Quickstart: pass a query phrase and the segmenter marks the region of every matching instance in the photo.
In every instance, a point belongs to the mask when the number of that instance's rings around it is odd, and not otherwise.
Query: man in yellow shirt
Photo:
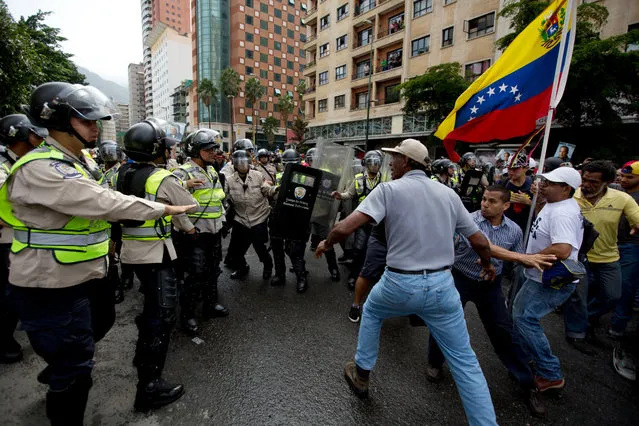
[[[599,232],[599,236],[591,250],[587,253],[589,276],[589,286],[575,293],[580,301],[572,300],[572,304],[565,316],[567,338],[595,337],[593,327],[597,326],[601,316],[610,311],[621,295],[621,272],[617,242],[619,221],[624,215],[634,232],[639,231],[639,207],[633,198],[624,192],[608,188],[609,184],[613,182],[616,176],[616,169],[610,161],[597,160],[584,165],[581,186],[574,196],[581,209],[583,216],[594,224],[595,229]],[[595,294],[593,298],[587,300],[587,294]]]

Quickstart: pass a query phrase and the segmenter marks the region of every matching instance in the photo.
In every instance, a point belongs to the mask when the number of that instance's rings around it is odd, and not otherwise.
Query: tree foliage
[[[197,93],[204,105],[207,107],[209,115],[209,127],[210,129],[212,120],[211,108],[212,104],[217,103],[218,89],[215,85],[210,79],[205,78],[200,81],[197,89]]]
[[[71,60],[72,55],[62,51],[60,43],[66,39],[59,35],[61,30],[47,26],[42,22],[50,12],[39,11],[35,14],[15,21],[9,12],[5,2],[0,0],[0,32],[2,40],[0,44],[0,117],[18,111],[21,104],[27,104],[31,93],[34,88],[44,83],[52,81],[60,81],[85,84],[85,76],[78,71],[76,66]]]
[[[236,97],[239,92],[241,83],[239,74],[231,68],[226,68],[222,73],[220,77],[220,88],[224,96]]]
[[[298,95],[298,100],[300,107],[300,111],[303,116],[305,113],[305,104],[303,100],[303,98],[306,93],[307,89],[305,80],[301,80],[297,86],[296,85],[295,89]]]
[[[282,120],[284,125],[285,134],[288,127],[288,120],[290,115],[294,110],[294,102],[292,97],[288,95],[282,95],[278,100],[277,104],[280,114]]]
[[[245,97],[252,105],[251,111],[254,117],[252,127],[253,141],[256,141],[256,136],[259,107],[259,100],[264,96],[265,92],[265,87],[261,85],[260,80],[254,77],[251,77],[246,81],[244,89],[245,93]]]
[[[262,130],[266,137],[271,148],[274,144],[275,134],[278,130],[280,125],[279,120],[272,116],[268,116],[262,125]]]
[[[426,112],[430,123],[442,121],[453,108],[456,100],[459,96],[468,87],[469,82],[460,75],[461,66],[458,62],[441,64],[430,68],[422,75],[402,83],[400,87],[405,104],[403,110],[406,114],[413,114],[419,112]]]
[[[295,143],[300,144],[304,142],[305,138],[306,131],[309,123],[305,120],[303,116],[298,116],[292,124],[291,130],[293,133],[293,138],[292,138]]]

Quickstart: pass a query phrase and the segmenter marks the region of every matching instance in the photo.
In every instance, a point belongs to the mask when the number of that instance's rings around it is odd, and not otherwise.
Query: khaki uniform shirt
[[[276,183],[276,177],[277,171],[273,165],[269,163],[262,165],[259,161],[256,166],[256,170],[262,174],[266,181],[273,185]]]
[[[120,258],[122,263],[127,264],[151,264],[162,263],[165,246],[172,260],[176,260],[177,256],[171,237],[163,240],[148,241],[128,240],[123,240]],[[198,203],[184,187],[177,177],[169,176],[163,180],[158,189],[156,197],[157,202],[172,205],[189,205]],[[186,214],[172,216],[172,223],[175,228],[181,231],[188,232],[195,228]]]
[[[243,182],[237,171],[228,177],[225,183],[225,192],[229,200],[233,205],[235,212],[234,221],[249,228],[253,227],[267,220],[270,213],[270,208],[268,197],[272,196],[277,192],[277,188],[268,184],[260,172],[250,169]]]
[[[132,220],[158,219],[164,212],[164,205],[119,193],[100,186],[96,181],[84,178],[81,174],[67,166],[62,168],[57,160],[36,160],[23,165],[8,182],[8,194],[15,216],[27,226],[40,229],[60,229],[74,216],[90,219],[101,219],[113,222],[127,219]],[[11,266],[9,280],[12,284],[21,287],[54,288],[70,287],[90,280],[102,278],[106,275],[107,257],[81,263],[64,265],[57,262],[51,250],[25,248],[19,253],[10,255]],[[52,138],[47,136],[46,143],[82,164],[80,159]]]

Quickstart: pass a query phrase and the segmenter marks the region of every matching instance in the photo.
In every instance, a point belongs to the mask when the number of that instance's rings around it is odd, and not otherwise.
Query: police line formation
[[[367,151],[358,172],[343,193],[326,184],[324,198],[342,200],[339,224],[311,222],[311,209],[331,171],[312,168],[317,149],[309,149],[304,162],[292,148],[277,156],[245,139],[236,141],[230,163],[225,160],[218,131],[200,129],[185,137],[182,165],[170,157],[179,141],[167,137],[159,120],[148,119],[131,127],[124,136],[124,153],[114,140],[98,144],[100,167],[88,152],[98,141],[98,121],[112,119],[118,111],[105,95],[93,87],[54,82],[36,87],[22,114],[12,114],[0,120],[0,199],[2,279],[0,325],[3,363],[19,361],[23,353],[13,334],[19,320],[34,350],[47,364],[37,381],[48,385],[46,413],[52,425],[81,425],[92,381],[94,346],[114,326],[115,308],[137,276],[144,299],[142,312],[134,319],[139,333],[133,362],[139,374],[134,409],[145,412],[172,403],[184,395],[184,387],[161,378],[174,324],[188,334],[197,335],[201,321],[230,314],[217,295],[223,238],[231,234],[224,264],[233,270],[230,279],[244,279],[251,268],[244,257],[251,244],[263,266],[262,277],[276,287],[286,283],[285,253],[290,258],[299,294],[309,287],[304,257],[308,238],[312,250],[326,259],[330,280],[341,281],[338,262],[349,264],[348,288],[355,291],[348,318],[361,323],[356,358],[345,365],[345,378],[358,397],[368,396],[369,374],[375,364],[382,319],[410,315],[413,323],[425,322],[430,329],[428,379],[441,380],[444,361],[448,361],[470,424],[497,424],[488,388],[468,338],[462,306],[473,300],[496,352],[513,379],[521,384],[530,413],[541,417],[547,413],[542,393],[563,388],[564,380],[557,357],[553,355],[538,320],[568,299],[584,275],[583,256],[595,243],[596,231],[584,221],[573,196],[582,183],[579,171],[563,166],[542,175],[539,206],[527,251],[523,245],[523,230],[531,205],[530,198],[493,182],[495,166],[482,169],[471,152],[461,157],[460,168],[449,159],[429,160],[427,148],[410,138],[391,149],[391,177],[382,168],[384,153]],[[532,183],[525,175],[529,161],[524,152],[506,164],[510,181]],[[635,228],[639,222],[639,206],[629,204],[623,211]],[[502,295],[501,276],[512,281],[508,304]],[[523,207],[510,218],[503,216],[513,202]],[[332,245],[341,243],[345,255],[338,260]],[[406,228],[405,223],[425,223],[426,218],[438,224]],[[639,163],[623,171],[639,176]],[[435,290],[436,299],[423,296]]]

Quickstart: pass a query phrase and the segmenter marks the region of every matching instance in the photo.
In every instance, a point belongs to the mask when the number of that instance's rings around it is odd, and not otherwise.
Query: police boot
[[[134,285],[134,273],[133,266],[129,264],[121,264],[121,268],[122,272],[121,277],[122,287],[125,289],[132,289]]]
[[[285,285],[286,281],[285,275],[281,275],[276,273],[276,275],[272,278],[271,283],[270,281],[271,286],[281,286]]]
[[[357,278],[353,277],[349,277],[347,283],[347,287],[348,285],[349,290],[353,291],[355,288]]]
[[[195,313],[197,302],[197,296],[198,292],[196,287],[198,283],[196,277],[190,275],[186,280],[182,288],[183,292],[180,302],[180,328],[187,334],[194,336],[199,332],[199,326],[197,321],[195,318]]]
[[[338,266],[335,251],[332,249],[325,253],[326,260],[331,277],[332,281],[336,282],[340,281],[341,277]]]
[[[52,426],[82,426],[84,423],[84,414],[88,398],[89,391],[93,383],[91,376],[80,376],[67,388],[61,391],[48,390],[46,400],[46,412]]]
[[[250,268],[249,264],[245,264],[245,265],[241,267],[234,272],[230,275],[230,278],[234,280],[239,280],[244,278],[248,275]]]
[[[303,293],[307,290],[308,286],[307,275],[308,277],[308,272],[305,272],[305,273],[297,275],[296,291],[299,293]]]
[[[223,305],[219,301],[217,275],[213,282],[209,282],[203,291],[204,301],[202,311],[202,317],[206,320],[218,317],[224,317],[229,315],[229,310]]]
[[[147,412],[152,409],[158,408],[169,404],[180,398],[184,393],[184,386],[181,384],[176,384],[170,383],[160,377],[144,382],[139,382],[137,386],[137,390],[134,403],[134,410],[141,412]]]
[[[0,355],[0,363],[8,364],[17,362],[23,359],[23,355],[20,344],[12,337],[14,336],[11,336],[3,338],[4,341],[0,343],[1,350]]]

